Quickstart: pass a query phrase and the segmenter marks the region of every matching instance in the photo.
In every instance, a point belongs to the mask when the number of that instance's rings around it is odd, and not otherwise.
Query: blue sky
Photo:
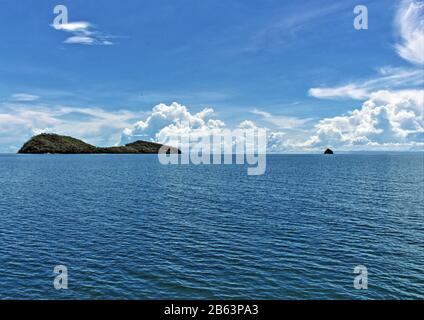
[[[12,152],[34,133],[46,131],[72,135],[100,145],[122,143],[122,132],[146,139],[159,140],[161,130],[176,122],[193,130],[199,129],[185,123],[191,119],[202,121],[202,131],[211,129],[210,119],[222,122],[221,126],[232,128],[247,120],[254,126],[266,127],[277,141],[269,148],[278,152],[320,149],[326,145],[348,150],[409,150],[422,148],[422,108],[423,64],[420,55],[423,27],[419,22],[423,9],[423,2],[385,0],[361,1],[369,10],[369,27],[366,31],[353,28],[353,9],[359,2],[322,0],[304,1],[213,1],[209,0],[135,1],[23,1],[0,0],[0,127],[0,152]],[[55,16],[52,9],[59,4],[67,6],[69,23],[85,23],[77,33],[51,27]],[[364,110],[366,104],[375,103],[374,110]],[[213,108],[213,112],[200,113],[206,108]],[[376,118],[372,121],[366,120],[370,113]],[[355,110],[362,114],[352,119]],[[400,118],[405,113],[410,115],[409,119]],[[389,107],[396,101],[396,108]],[[161,104],[167,107],[153,108]]]

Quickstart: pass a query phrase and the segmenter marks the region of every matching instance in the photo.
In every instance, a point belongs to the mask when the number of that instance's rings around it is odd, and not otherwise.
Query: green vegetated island
[[[22,146],[18,153],[23,154],[105,154],[155,154],[159,153],[160,148],[164,146],[164,153],[182,153],[178,148],[141,140],[121,146],[105,147],[96,147],[76,138],[54,134],[48,134],[44,133],[33,137]]]

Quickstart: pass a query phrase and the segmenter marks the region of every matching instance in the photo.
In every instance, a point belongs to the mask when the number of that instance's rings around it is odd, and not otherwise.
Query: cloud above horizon
[[[47,132],[74,136],[96,145],[119,145],[138,140],[144,140],[170,144],[176,144],[176,136],[188,136],[200,138],[215,135],[225,135],[231,130],[240,128],[247,129],[266,128],[268,135],[267,152],[310,152],[321,151],[325,147],[332,147],[341,150],[424,150],[423,90],[406,90],[404,91],[377,91],[361,107],[344,115],[322,119],[310,126],[299,130],[294,130],[299,123],[290,123],[295,127],[262,127],[250,118],[230,127],[215,115],[213,108],[207,107],[196,113],[191,113],[187,107],[176,102],[168,105],[162,103],[154,106],[150,112],[108,111],[98,108],[79,108],[63,106],[50,106],[34,105],[30,107],[14,103],[0,104],[0,145],[8,145],[14,147],[6,151],[14,151],[32,135]],[[273,115],[256,109],[257,121]],[[281,119],[277,117],[277,125]],[[286,118],[282,122],[286,126]]]
[[[48,132],[66,135],[71,135],[97,145],[114,145],[119,141],[122,130],[136,121],[142,114],[124,110],[111,112],[98,108],[80,108],[64,106],[49,106],[38,104],[35,102],[22,104],[18,102],[7,102],[0,104],[0,147],[3,147],[0,152],[14,152],[28,139],[33,135]]]
[[[311,148],[331,146],[348,150],[424,150],[424,116],[423,112],[424,102],[424,90],[406,90],[404,91],[379,91],[372,93],[370,99],[364,102],[361,108],[352,111],[345,115],[322,119],[315,126],[315,134],[309,140],[305,142],[304,147]]]
[[[226,127],[225,123],[220,120],[211,118],[214,113],[214,109],[207,107],[195,114],[190,113],[186,106],[174,102],[169,105],[162,103],[155,106],[145,120],[138,121],[133,126],[124,129],[121,139],[121,144],[123,144],[137,140],[145,140],[165,143],[169,143],[169,139],[176,136],[183,136],[191,135],[204,136],[219,132]]]
[[[168,105],[162,103],[155,106],[145,120],[140,121],[123,131],[120,144],[124,144],[138,140],[145,140],[152,141],[179,147],[178,138],[188,138],[192,141],[200,141],[203,137],[207,140],[214,135],[219,136],[227,137],[231,136],[234,130],[255,130],[262,129],[267,130],[268,139],[267,150],[271,152],[285,151],[279,147],[285,145],[280,139],[285,135],[280,131],[274,132],[268,128],[257,125],[254,121],[247,119],[233,126],[229,126],[223,121],[216,118],[213,108],[207,107],[197,113],[191,113],[186,106],[174,102]],[[256,110],[255,112],[266,117],[271,115]],[[285,124],[287,119],[284,119]]]
[[[311,128],[301,135],[296,132],[282,128],[278,130],[268,128],[268,140],[267,151],[272,152],[303,151],[318,151],[329,146],[344,150],[424,150],[423,90],[405,90],[403,91],[379,91],[372,93],[370,99],[364,102],[361,108],[352,111],[345,115],[320,120]],[[210,136],[214,134],[222,134],[227,129],[231,129],[222,121],[212,117],[214,113],[212,108],[205,108],[200,113],[193,114],[184,106],[175,102],[170,105],[160,104],[154,107],[145,120],[136,123],[123,131],[121,142],[122,144],[141,139],[163,143],[170,143],[175,136]],[[250,120],[245,120],[235,127],[240,128],[258,128],[257,124]],[[255,109],[255,114],[267,118],[273,115]],[[277,116],[277,123],[280,124],[280,120]],[[301,123],[290,123],[295,126]],[[283,119],[284,125],[287,119]]]

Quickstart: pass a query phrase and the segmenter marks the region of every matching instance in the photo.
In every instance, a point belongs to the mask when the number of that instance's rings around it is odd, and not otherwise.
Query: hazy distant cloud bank
[[[224,135],[227,129],[248,128],[252,129],[260,127],[257,122],[247,119],[232,127],[227,126],[225,122],[215,117],[213,109],[208,107],[197,113],[191,113],[186,106],[175,102],[169,105],[163,104],[156,105],[149,114],[137,113],[124,110],[111,112],[96,108],[80,108],[61,106],[48,107],[35,104],[30,108],[26,105],[11,102],[0,104],[0,145],[15,147],[11,149],[3,147],[2,151],[13,151],[32,135],[47,132],[69,135],[86,140],[91,143],[100,145],[123,144],[140,139],[144,140],[171,143],[176,136],[189,136],[204,137],[212,135]],[[302,124],[302,120],[282,117],[276,117],[276,126],[268,127],[268,140],[267,151],[272,152],[319,151],[328,146],[342,150],[411,150],[424,149],[423,90],[396,91],[380,91],[373,94],[371,98],[364,102],[361,108],[337,117],[322,119],[309,128],[296,131],[297,126]],[[265,114],[265,119],[273,116],[269,114]]]

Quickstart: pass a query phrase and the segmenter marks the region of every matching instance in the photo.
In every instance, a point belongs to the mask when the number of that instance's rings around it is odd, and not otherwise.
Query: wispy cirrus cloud
[[[10,100],[15,101],[26,102],[31,101],[35,101],[39,99],[40,97],[36,95],[25,93],[15,93],[17,94],[13,94],[10,98]]]
[[[401,43],[396,45],[396,49],[399,55],[404,59],[412,63],[420,65],[424,65],[424,1],[403,0],[398,10],[395,22],[398,28],[401,39]]]
[[[292,41],[297,38],[297,34],[303,30],[311,27],[322,19],[338,12],[346,5],[341,2],[337,2],[330,5],[316,7],[309,4],[302,4],[302,10],[296,9],[290,12],[277,13],[275,17],[257,30],[249,40],[248,45],[242,49],[245,51],[257,51],[265,49],[286,46]]]
[[[44,132],[50,132],[59,134],[75,136],[97,145],[112,145],[117,143],[120,139],[122,130],[137,121],[143,114],[126,110],[108,111],[101,108],[83,107],[74,107],[55,105],[46,105],[35,102],[24,103],[16,101],[0,103],[0,152],[7,152],[11,146],[15,150],[21,146],[32,135]]]
[[[397,28],[401,39],[400,43],[394,44],[398,55],[412,65],[409,67],[384,67],[379,69],[379,74],[372,79],[345,84],[339,86],[331,87],[311,88],[308,92],[310,96],[318,98],[329,99],[349,98],[359,100],[370,98],[373,92],[380,90],[408,89],[408,87],[422,87],[424,84],[424,79],[422,66],[424,62],[424,1],[403,0],[399,7],[395,19],[395,24]]]
[[[251,111],[251,113],[261,117],[264,121],[269,123],[278,128],[283,129],[291,129],[299,127],[303,125],[307,122],[311,120],[309,119],[303,119],[295,117],[291,117],[275,115],[265,111],[260,110],[256,108]]]
[[[83,21],[79,21],[75,22],[72,22],[52,25],[55,29],[67,32],[73,35],[64,40],[64,43],[69,44],[94,45],[111,45],[115,44],[111,40],[113,36],[103,33],[95,29],[95,26],[89,22]]]

